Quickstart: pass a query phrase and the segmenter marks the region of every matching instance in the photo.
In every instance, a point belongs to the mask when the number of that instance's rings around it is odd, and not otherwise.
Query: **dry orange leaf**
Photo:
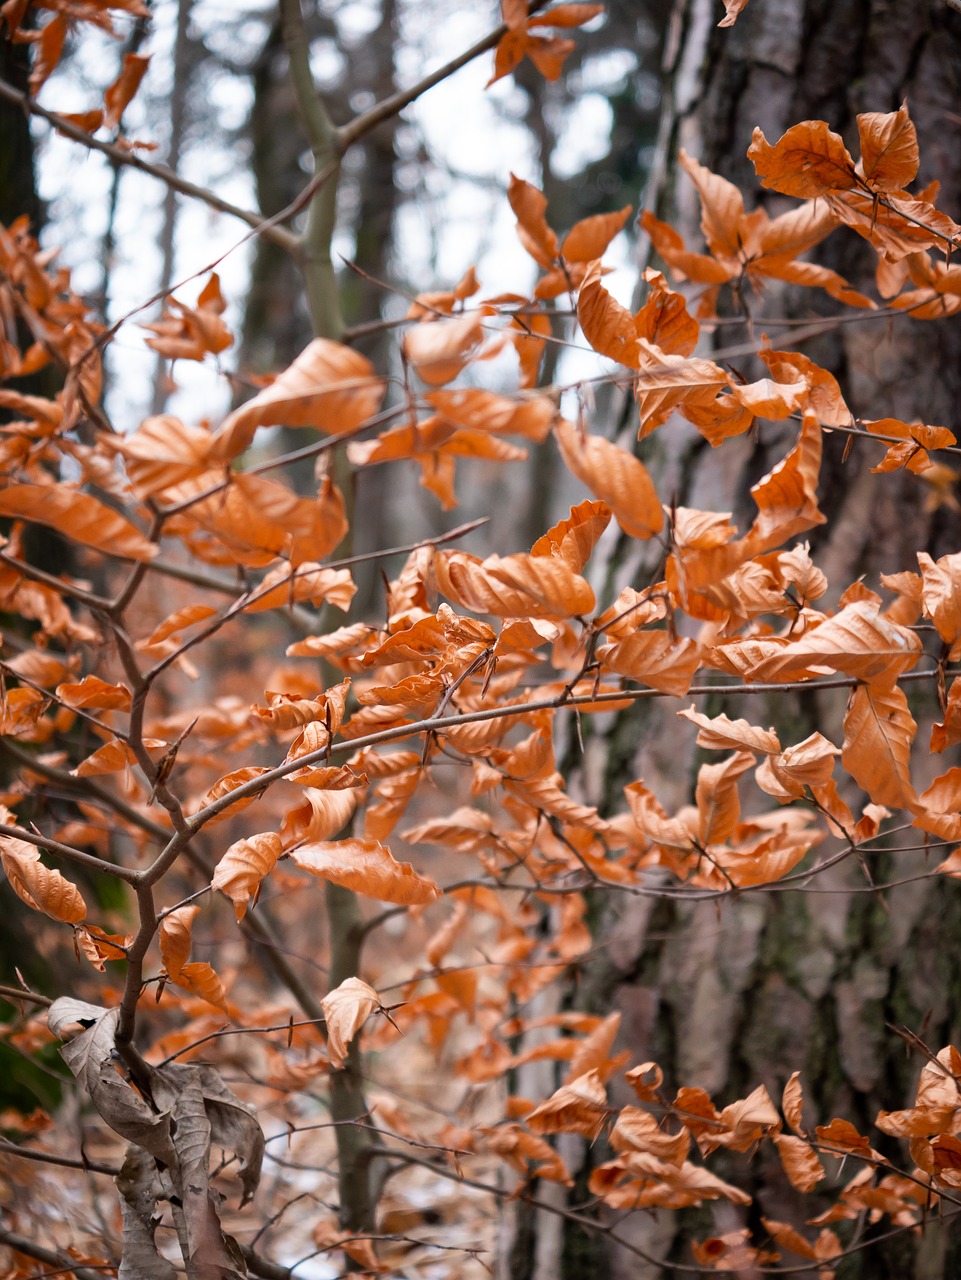
[[[786,796],[803,797],[805,786],[813,790],[827,786],[831,782],[835,758],[842,752],[819,733],[815,732],[802,742],[768,758],[766,764],[776,785],[769,788],[762,779],[759,769],[757,780],[761,787],[780,798]]]
[[[942,752],[948,747],[961,742],[961,678],[956,678],[950,686],[943,715],[943,722],[936,722],[932,727],[930,746],[932,752]]]
[[[198,427],[188,426],[172,415],[147,417],[137,430],[126,435],[100,435],[99,442],[104,449],[122,457],[127,475],[137,495],[144,499],[161,495],[167,490],[189,481],[203,477],[208,485],[214,485],[220,477],[212,468],[206,458],[211,438],[209,432]]]
[[[731,396],[754,416],[776,421],[784,419],[801,410],[808,397],[808,389],[805,383],[794,382],[785,384],[775,382],[770,379],[763,379],[749,384],[731,383]]]
[[[604,6],[599,4],[581,3],[562,3],[544,12],[539,13],[529,19],[527,25],[532,28],[543,26],[569,29],[579,27],[604,12]]]
[[[508,192],[508,198],[517,219],[517,229],[522,245],[541,267],[550,268],[558,257],[559,249],[557,237],[547,224],[545,216],[548,201],[543,193],[529,183],[511,174]]]
[[[718,366],[709,360],[663,353],[645,338],[639,338],[638,372],[633,383],[641,421],[639,437],[643,439],[666,421],[678,408],[701,410],[713,404],[719,392],[728,385],[728,378]]]
[[[717,25],[722,28],[727,28],[733,26],[739,14],[745,9],[749,0],[724,0],[725,12],[725,16]]]
[[[327,790],[320,789],[315,785],[305,786],[302,801],[287,811],[282,824],[279,837],[284,850],[303,842],[327,841],[341,832],[355,812],[359,801],[359,789],[355,778],[354,784]]]
[[[611,511],[604,502],[585,500],[570,509],[569,516],[558,522],[535,542],[531,549],[531,556],[557,556],[564,560],[574,572],[580,574],[584,568],[594,547],[610,521]],[[503,644],[505,627],[500,635],[499,646]]]
[[[663,1082],[663,1073],[660,1067],[655,1062],[644,1062],[625,1073],[625,1079],[631,1086],[642,1101],[657,1102],[661,1099],[659,1092]]]
[[[226,995],[223,983],[210,964],[206,962],[190,962],[182,966],[176,975],[171,975],[172,982],[221,1010],[224,1014],[229,1014]]]
[[[698,746],[716,750],[734,750],[764,753],[775,753],[780,751],[780,743],[773,729],[764,730],[751,725],[748,721],[741,719],[732,722],[724,713],[712,718],[698,712],[693,704],[690,708],[679,711],[677,715],[686,718],[698,727],[696,742]]]
[[[925,552],[917,552],[922,578],[922,603],[925,615],[933,621],[940,637],[950,648],[949,659],[957,661],[961,647],[958,642],[961,637],[961,553],[941,557],[936,562]]]
[[[91,495],[72,489],[62,483],[55,485],[16,484],[0,489],[0,515],[36,522],[54,528],[66,538],[119,558],[143,562],[151,560],[158,553],[158,547],[150,541],[129,521]]]
[[[764,187],[804,199],[816,198],[838,191],[847,191],[856,185],[855,165],[840,136],[832,132],[824,121],[814,120],[802,122],[792,127],[772,147],[759,127],[754,129],[752,143],[747,153]]]
[[[195,816],[212,804],[228,795],[236,789],[270,771],[267,766],[249,766],[230,772],[222,777],[191,807],[190,814]],[[222,821],[248,807],[262,794],[262,790],[245,795],[207,819],[205,825],[210,826]]]
[[[586,263],[601,258],[617,234],[621,231],[632,211],[632,206],[628,205],[616,212],[594,215],[578,221],[566,235],[561,243],[560,254],[566,261]],[[555,8],[548,16],[554,15],[559,11]]]
[[[665,353],[688,356],[693,352],[698,342],[700,327],[697,321],[689,315],[683,295],[670,289],[662,273],[648,267],[643,277],[649,288],[648,297],[641,309],[634,315],[633,320],[637,337],[645,339]]]
[[[432,560],[438,589],[449,598],[474,611],[504,617],[565,618],[591,613],[595,604],[594,594],[589,584],[558,558],[517,554],[505,557],[491,556],[482,561],[463,552],[436,551]]]
[[[67,18],[63,14],[58,14],[43,26],[35,45],[35,52],[29,82],[30,91],[35,97],[41,87],[56,67],[59,61],[68,29]]]
[[[228,462],[249,448],[258,426],[311,427],[332,435],[350,434],[378,411],[383,397],[384,385],[367,359],[351,349],[327,339],[317,338],[312,341],[288,368],[266,388],[226,418],[217,434],[211,439],[207,454],[209,462]]]
[[[795,1072],[789,1077],[782,1094],[782,1110],[788,1126],[799,1136],[803,1135],[802,1119],[803,1093],[800,1081],[800,1072]]]
[[[440,386],[454,379],[476,354],[484,338],[483,323],[484,311],[474,311],[454,318],[425,321],[415,326],[405,334],[402,345],[404,354],[421,379],[430,386]]]
[[[556,405],[547,396],[537,395],[516,400],[477,388],[464,388],[429,392],[424,399],[434,407],[442,418],[463,427],[477,429],[499,435],[515,434],[536,442],[545,440],[556,413]]]
[[[526,1117],[526,1124],[534,1133],[578,1133],[592,1141],[596,1139],[610,1114],[604,1085],[597,1070],[590,1070],[561,1087]]]
[[[625,787],[624,791],[635,822],[640,830],[652,841],[660,845],[686,852],[693,850],[696,831],[696,815],[690,808],[677,817],[669,818],[651,792],[644,785],[641,779]]]
[[[240,839],[230,846],[215,867],[210,887],[224,893],[233,903],[238,921],[243,919],[249,906],[257,899],[262,882],[271,872],[282,852],[283,847],[280,835],[272,832],[267,832]]]
[[[854,601],[769,657],[759,659],[752,677],[758,680],[782,679],[813,666],[824,666],[833,671],[843,672],[875,684],[891,684],[898,675],[915,665],[922,651],[921,641],[915,633],[890,621],[880,612],[877,604],[866,601]]]
[[[118,772],[137,763],[133,750],[126,741],[118,737],[110,740],[87,757],[70,772],[77,777],[94,776]],[[163,748],[168,745],[165,741],[146,737],[144,744],[148,750]]]
[[[709,255],[688,251],[680,234],[670,225],[659,220],[650,211],[644,211],[641,217],[641,224],[659,255],[669,266],[675,279],[687,279],[704,284],[724,284],[732,277],[732,268]]]
[[[87,675],[80,683],[63,683],[57,686],[56,695],[62,701],[71,707],[118,710],[129,710],[131,703],[131,693],[125,686],[110,684],[92,675]]]
[[[797,1190],[807,1194],[825,1177],[825,1171],[820,1160],[809,1144],[799,1137],[781,1134],[774,1134],[773,1139],[788,1179]]]
[[[835,1118],[827,1126],[816,1126],[816,1133],[819,1143],[826,1148],[845,1154],[869,1155],[871,1150],[869,1141],[859,1133],[853,1124],[841,1118]]]
[[[687,637],[674,638],[667,630],[646,630],[598,647],[595,655],[605,668],[667,694],[680,697],[686,694],[701,663],[701,649],[697,642]]]
[[[603,437],[579,431],[569,422],[561,418],[555,423],[554,431],[563,459],[569,470],[606,504],[624,531],[630,536],[645,540],[660,532],[664,519],[659,497],[647,470],[639,459]]]
[[[250,601],[243,606],[245,612],[260,612],[276,608],[289,607],[296,603],[306,602],[315,607],[328,603],[346,613],[357,590],[349,569],[332,569],[312,561],[302,561],[297,566],[281,565],[266,574],[260,584],[251,594]]]
[[[118,128],[124,111],[136,93],[149,65],[151,56],[129,53],[124,56],[121,73],[113,83],[104,91],[104,102],[103,127],[112,131]]]
[[[577,300],[578,321],[585,336],[596,352],[631,368],[636,368],[639,357],[638,334],[632,314],[615,300],[601,284],[601,265],[594,261],[588,269],[578,291]]]
[[[573,1186],[573,1181],[563,1159],[546,1140],[526,1132],[518,1124],[506,1124],[497,1127],[484,1129],[484,1147],[505,1160],[525,1179],[539,1178]]]
[[[621,1025],[621,1014],[615,1011],[602,1020],[575,1049],[570,1061],[570,1066],[565,1082],[568,1083],[591,1070],[597,1070],[602,1082],[609,1079],[622,1068],[629,1059],[623,1052],[614,1057],[610,1055]]]
[[[725,842],[733,836],[740,817],[740,804],[736,781],[756,762],[753,753],[746,751],[737,751],[719,764],[701,766],[698,773],[695,796],[698,813],[698,843],[702,847]]]
[[[28,906],[64,923],[76,924],[86,919],[87,907],[79,890],[57,870],[46,867],[40,860],[40,850],[34,845],[17,837],[0,836],[0,860],[9,883],[15,892]]]
[[[610,1134],[610,1144],[615,1151],[622,1152],[638,1151],[647,1152],[677,1167],[683,1165],[690,1149],[691,1139],[690,1131],[683,1128],[677,1133],[673,1134],[664,1131],[651,1113],[633,1106],[624,1106],[619,1113]]]
[[[355,977],[346,979],[336,988],[323,997],[321,1004],[326,1020],[328,1051],[331,1066],[336,1069],[343,1067],[348,1055],[350,1045],[369,1016],[382,1006],[376,991],[366,983]]]
[[[234,338],[222,317],[227,305],[220,291],[219,277],[214,272],[201,292],[195,307],[191,308],[171,296],[167,300],[167,310],[159,321],[140,326],[156,335],[146,340],[146,345],[171,360],[184,359],[202,362],[208,354],[218,355],[233,345]]]
[[[820,833],[796,834],[786,828],[744,848],[717,851],[714,861],[724,876],[702,872],[701,879],[706,878],[714,887],[733,886],[745,888],[776,882],[795,868],[816,842],[822,838]]]
[[[165,619],[145,640],[140,642],[138,647],[145,649],[162,644],[166,640],[183,630],[215,615],[217,611],[213,607],[201,604],[194,604],[179,609]]]
[[[894,113],[866,113],[858,115],[857,122],[861,148],[861,158],[858,168],[865,179],[876,191],[895,192],[907,187],[916,177],[919,165],[919,152],[916,132],[909,116],[906,102]]]
[[[917,728],[909,710],[906,697],[900,686],[886,687],[861,684],[852,693],[844,718],[844,740],[841,759],[844,767],[876,804],[894,808],[911,807],[916,799],[910,776],[910,755]]]
[[[813,1246],[790,1225],[762,1216],[762,1224],[779,1246],[805,1258],[814,1259],[818,1256]]]
[[[738,187],[700,164],[682,148],[679,153],[679,165],[689,175],[697,189],[702,208],[701,229],[710,252],[719,260],[729,259],[740,260],[743,250],[743,235],[741,225],[744,215],[743,197]]]
[[[405,905],[431,902],[440,895],[440,888],[431,880],[420,876],[410,864],[397,862],[386,846],[376,840],[346,839],[339,841],[312,841],[292,850],[290,855],[294,863],[311,874],[376,899]]]
[[[189,904],[169,912],[161,919],[159,931],[159,943],[162,961],[169,976],[175,981],[190,956],[193,923],[202,910],[198,904]]]

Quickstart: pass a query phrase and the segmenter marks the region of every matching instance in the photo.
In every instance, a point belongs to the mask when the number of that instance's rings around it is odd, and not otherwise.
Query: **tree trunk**
[[[38,234],[43,215],[36,190],[34,170],[34,152],[27,115],[6,100],[0,103],[0,223],[7,227],[20,215],[28,216],[31,234]],[[28,46],[24,44],[15,45],[9,39],[0,39],[0,77],[21,91],[27,91],[29,69]]]
[[[791,1071],[800,1069],[811,1113],[819,1124],[843,1115],[868,1132],[878,1110],[908,1106],[921,1063],[884,1024],[908,1025],[936,1050],[960,1032],[957,983],[941,961],[961,925],[961,899],[952,885],[934,878],[875,895],[856,865],[846,863],[807,892],[779,892],[702,904],[636,898],[621,902],[604,920],[605,959],[591,977],[597,1008],[623,1010],[622,1034],[636,1061],[655,1059],[665,1071],[665,1089],[698,1084],[724,1104],[764,1083],[776,1099]],[[669,51],[671,86],[662,129],[663,170],[652,207],[699,249],[699,207],[687,179],[674,170],[679,147],[742,188],[748,209],[759,185],[745,153],[757,124],[772,142],[799,120],[824,118],[857,155],[856,114],[893,111],[906,96],[921,142],[921,184],[937,174],[943,185],[939,205],[955,215],[961,205],[961,133],[955,125],[961,62],[961,16],[940,2],[900,7],[879,1],[754,0],[731,30],[717,30],[718,6],[711,0],[693,0],[677,9]],[[917,571],[918,548],[936,557],[957,549],[957,513],[951,505],[926,503],[926,487],[910,474],[870,475],[878,450],[859,446],[844,459],[844,437],[826,435],[819,495],[828,523],[811,540],[814,559],[827,575],[833,600],[861,574],[875,590],[880,572]],[[844,325],[804,347],[807,355],[836,374],[854,415],[954,424],[961,388],[961,328],[955,320],[933,324],[903,319]],[[786,432],[771,423],[715,452],[686,424],[672,420],[641,448],[664,497],[685,506],[732,511],[741,529],[749,522],[751,484],[785,454]],[[668,810],[690,801],[697,764],[688,727],[670,706],[648,702],[621,716],[588,747],[588,760],[603,755],[605,799],[621,808],[621,786],[641,776]],[[728,1171],[756,1200],[748,1216],[728,1205],[681,1214],[633,1215],[618,1229],[650,1254],[691,1265],[690,1241],[750,1224],[761,1236],[760,1214],[798,1224],[811,1212],[772,1161],[738,1162]],[[903,1235],[846,1259],[842,1276],[928,1280],[957,1273],[961,1248],[935,1224],[915,1236]],[[816,728],[839,743],[844,699],[821,694],[746,706],[720,697],[704,710],[776,726],[784,743],[800,741]],[[871,294],[874,257],[856,236],[840,231],[827,242],[821,260]],[[807,291],[802,299],[785,292],[769,298],[764,313],[789,318],[835,307]],[[609,1275],[649,1280],[671,1272],[612,1250]],[[610,578],[644,585],[657,567],[614,555]],[[892,879],[920,870],[909,853],[871,866],[875,877]],[[717,346],[747,341],[752,331],[732,324],[721,328]],[[921,744],[933,706],[911,695]],[[792,349],[791,329],[770,326],[772,345]],[[788,206],[776,195],[767,205],[772,214]],[[623,416],[637,426],[632,404]],[[948,762],[931,761],[931,776]],[[889,1151],[904,1160],[901,1143]]]

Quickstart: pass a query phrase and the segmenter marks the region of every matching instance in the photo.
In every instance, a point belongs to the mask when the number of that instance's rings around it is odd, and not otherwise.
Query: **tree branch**
[[[0,751],[5,753],[25,768],[96,804],[100,804],[110,809],[127,822],[164,844],[170,839],[171,831],[150,819],[129,804],[89,778],[79,778],[72,774],[41,761],[15,744],[8,738],[0,736]]]
[[[0,1244],[4,1244],[55,1269],[57,1274],[76,1276],[78,1280],[103,1280],[103,1267],[92,1268],[80,1265],[65,1252],[51,1250],[35,1243],[27,1238],[0,1226]]]
[[[309,44],[304,23],[300,0],[280,0],[281,32],[290,63],[290,75],[297,101],[298,113],[312,151],[315,175],[334,167],[330,180],[324,183],[311,200],[306,231],[300,246],[304,279],[315,336],[341,340],[344,324],[330,248],[335,228],[340,155],[336,143],[336,132],[314,82],[309,63]]]
[[[17,839],[100,873],[111,875],[132,883],[138,874],[134,871],[54,840],[24,828],[0,824],[0,837],[8,837]]]
[[[106,156],[112,164],[127,166],[158,180],[182,194],[205,203],[210,207],[240,220],[289,253],[297,254],[300,239],[294,234],[264,218],[259,214],[246,210],[223,199],[209,189],[190,182],[163,165],[152,164],[112,143],[100,140],[41,105],[28,94],[22,92],[0,78],[0,97],[21,108],[26,112],[45,120],[60,134]]]
[[[49,1007],[53,1002],[50,998],[28,990],[11,986],[4,984],[0,984],[0,996],[14,1004],[23,1001],[28,1001],[43,1007]]]

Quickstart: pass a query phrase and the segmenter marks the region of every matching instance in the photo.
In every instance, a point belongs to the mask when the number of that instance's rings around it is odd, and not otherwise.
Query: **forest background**
[[[6,597],[4,669],[5,822],[5,1240],[13,1276],[123,1265],[122,1276],[163,1275],[171,1257],[194,1275],[479,1274],[529,1277],[709,1272],[935,1277],[953,1272],[957,1133],[957,983],[946,960],[959,933],[951,848],[959,836],[956,537],[957,273],[959,14],[949,5],[731,4],[684,3],[668,10],[504,4],[502,14],[396,3],[216,10],[181,4],[6,4],[2,75],[6,466]],[[224,1209],[216,1151],[233,1151],[247,1199],[262,1160],[254,1125],[227,1087],[258,1107],[270,1153],[253,1207]],[[268,535],[262,476],[290,486]],[[280,742],[301,789],[270,787]],[[69,1089],[55,1041],[73,1034],[65,1058],[87,1094]],[[772,154],[769,143],[803,121],[823,121]],[[162,529],[191,555],[155,554]],[[755,358],[763,339],[801,356]]]

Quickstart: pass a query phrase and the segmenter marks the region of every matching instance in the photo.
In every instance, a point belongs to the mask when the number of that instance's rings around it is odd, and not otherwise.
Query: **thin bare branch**
[[[103,1280],[104,1271],[115,1271],[113,1264],[95,1265],[79,1265],[68,1253],[49,1249],[0,1225],[0,1244],[4,1244],[57,1270],[54,1274],[75,1276],[79,1280]]]
[[[0,824],[0,837],[7,837],[24,841],[59,857],[85,867],[89,870],[113,876],[131,883],[136,880],[137,873],[126,868],[44,836],[24,828]]]
[[[0,78],[0,97],[29,113],[45,120],[60,134],[88,148],[104,155],[115,165],[126,166],[162,182],[179,193],[202,202],[214,209],[238,219],[286,251],[296,255],[300,241],[297,236],[256,213],[239,207],[221,198],[208,188],[202,187],[183,178],[165,166],[144,161],[136,153],[109,142],[99,140],[81,128],[39,104],[34,98]]]

